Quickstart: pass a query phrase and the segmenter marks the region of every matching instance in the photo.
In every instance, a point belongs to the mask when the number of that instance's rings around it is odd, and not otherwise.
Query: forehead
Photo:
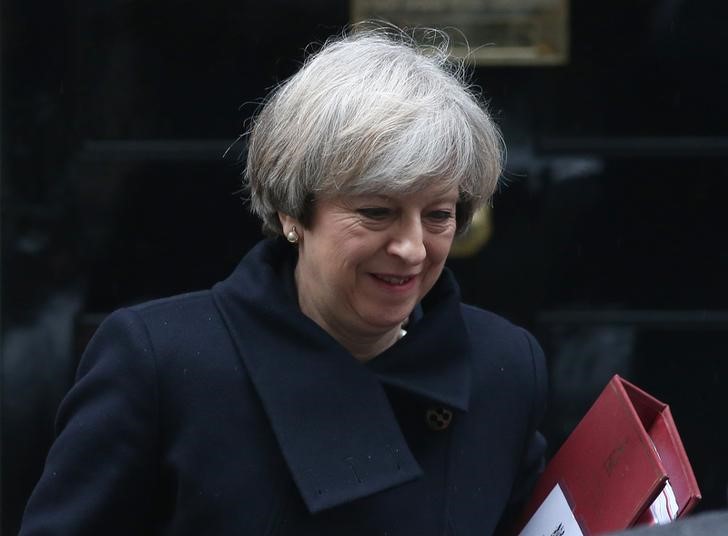
[[[407,204],[409,202],[426,205],[432,203],[439,203],[443,202],[450,203],[456,203],[460,194],[456,187],[445,189],[436,189],[432,188],[413,192],[385,194],[376,194],[373,196],[364,196],[367,197],[375,197],[390,202]]]
[[[333,194],[321,196],[323,198],[336,198],[340,200],[379,200],[398,203],[410,201],[429,202],[456,202],[459,197],[459,189],[457,185],[451,184],[432,183],[416,189],[408,189],[401,191],[385,188],[373,189],[370,191],[340,191]]]

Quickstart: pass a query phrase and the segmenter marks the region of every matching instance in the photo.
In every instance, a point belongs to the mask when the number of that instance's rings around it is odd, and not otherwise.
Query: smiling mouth
[[[415,276],[396,276],[381,274],[370,274],[375,278],[388,284],[393,285],[404,285],[411,281]]]

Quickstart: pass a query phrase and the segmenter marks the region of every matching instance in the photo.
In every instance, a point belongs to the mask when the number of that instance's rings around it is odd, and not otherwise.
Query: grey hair
[[[444,33],[427,30],[430,46],[418,46],[413,37],[400,30],[385,28],[357,32],[327,41],[317,53],[310,55],[297,73],[273,91],[249,130],[247,163],[244,178],[250,193],[251,210],[262,219],[264,233],[283,234],[277,211],[296,217],[305,227],[310,223],[316,197],[336,195],[379,194],[406,194],[438,184],[445,190],[458,186],[457,227],[460,232],[469,224],[476,209],[487,203],[496,188],[503,164],[504,146],[500,132],[474,90],[466,81],[463,61],[454,61],[449,52],[449,43]]]

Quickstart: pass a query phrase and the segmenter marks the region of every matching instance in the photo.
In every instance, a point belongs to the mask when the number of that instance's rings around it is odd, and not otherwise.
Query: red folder
[[[537,483],[533,494],[523,513],[522,525],[527,522],[555,485],[559,484],[585,536],[594,536],[624,529],[643,522],[645,513],[669,480],[678,506],[677,516],[682,517],[691,511],[700,499],[700,491],[672,417],[669,407],[616,374],[547,466]]]

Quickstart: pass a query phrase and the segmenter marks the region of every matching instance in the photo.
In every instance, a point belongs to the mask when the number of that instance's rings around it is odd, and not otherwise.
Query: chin
[[[379,330],[388,330],[401,327],[404,322],[408,319],[411,313],[411,309],[406,312],[398,315],[389,315],[385,316],[384,314],[369,316],[369,325]]]

